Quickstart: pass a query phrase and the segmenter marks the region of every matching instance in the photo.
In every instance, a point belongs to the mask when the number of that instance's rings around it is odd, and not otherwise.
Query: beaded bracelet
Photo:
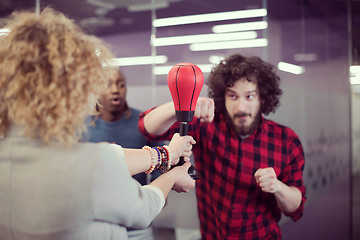
[[[156,169],[154,168],[156,167],[159,160],[159,156],[157,160],[156,158],[156,152],[152,151],[152,148],[148,146],[144,146],[142,149],[148,150],[151,156],[151,164],[150,168],[144,173],[149,174]]]
[[[153,147],[152,149],[156,151],[158,158],[158,160],[156,164],[156,168],[157,170],[160,166],[162,162],[162,158],[160,150],[159,151],[158,147]]]
[[[171,151],[169,146],[165,145],[163,147],[167,153],[168,157],[167,171],[170,170],[171,166],[171,156],[172,158],[171,153]]]
[[[161,163],[159,167],[159,169],[160,169],[164,172],[168,171],[167,170],[168,156],[165,149],[162,147],[156,147],[157,149],[161,154]]]
[[[151,164],[150,168],[146,171],[144,172],[148,174],[152,172],[156,169],[160,169],[164,172],[170,170],[171,166],[171,151],[169,147],[165,145],[162,147],[154,147],[152,148],[148,146],[144,146],[142,149],[148,150],[151,155]]]

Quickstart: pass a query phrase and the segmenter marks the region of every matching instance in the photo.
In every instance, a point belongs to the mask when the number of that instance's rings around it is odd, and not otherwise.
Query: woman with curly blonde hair
[[[108,67],[112,57],[111,52],[98,38],[85,34],[73,21],[51,8],[46,8],[37,16],[34,12],[26,11],[14,12],[6,21],[6,27],[10,30],[7,36],[0,36],[0,204],[0,239],[127,239],[126,227],[145,228],[157,215],[161,210],[168,194],[172,188],[179,192],[188,192],[196,183],[187,175],[188,163],[170,170],[170,166],[176,164],[181,155],[188,161],[194,142],[191,136],[181,137],[176,133],[168,146],[151,148],[146,146],[142,149],[125,149],[115,144],[99,143],[82,143],[78,141],[82,133],[84,120],[91,112],[100,93],[106,89],[107,82],[116,70]],[[164,174],[147,186],[141,186],[130,176],[140,172],[149,173],[157,168],[163,169]]]

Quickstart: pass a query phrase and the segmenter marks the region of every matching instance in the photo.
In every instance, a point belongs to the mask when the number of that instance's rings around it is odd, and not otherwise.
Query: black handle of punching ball
[[[189,174],[191,178],[195,180],[200,179],[200,175],[196,169],[193,165],[191,165],[188,170],[188,174]],[[188,132],[188,126],[187,122],[180,122],[180,128],[179,132],[180,136],[186,136]],[[180,157],[178,164],[175,166],[180,166],[184,164],[185,162],[184,158],[182,157]]]

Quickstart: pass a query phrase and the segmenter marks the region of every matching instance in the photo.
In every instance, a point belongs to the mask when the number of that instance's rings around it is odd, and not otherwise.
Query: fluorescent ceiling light
[[[360,73],[360,65],[354,65],[350,66],[349,70],[350,68],[350,73]]]
[[[175,17],[157,19],[153,21],[153,26],[156,27],[172,26],[177,25],[197,23],[206,22],[218,21],[236,19],[248,18],[257,17],[263,17],[267,15],[267,9],[253,9],[251,10],[244,10],[225,12],[194,15]]]
[[[350,82],[352,85],[359,84],[360,84],[360,76],[356,76],[358,77],[350,77]]]
[[[212,64],[218,64],[223,60],[226,58],[223,56],[219,56],[213,55],[209,57],[209,62]]]
[[[150,11],[152,9],[153,5],[150,0],[150,3],[135,4],[129,5],[127,6],[127,10],[130,12]],[[161,1],[157,0],[159,1],[154,1],[154,8],[156,9],[160,9],[169,7],[169,2],[167,1]]]
[[[354,66],[350,66],[350,82],[352,85],[359,84],[360,84],[360,65],[352,65]]]
[[[278,65],[278,69],[282,71],[287,72],[294,74],[303,74],[305,72],[305,68],[302,66],[298,66],[296,65],[283,62],[279,62]]]
[[[155,38],[152,42],[154,47],[155,46],[161,46],[178,45],[194,43],[207,42],[223,41],[232,40],[249,39],[253,39],[257,37],[257,33],[254,31],[250,31],[246,32],[229,33],[217,34],[200,34],[196,35],[178,36],[171,37]]]
[[[155,66],[154,69],[154,74],[157,75],[166,75],[168,74],[170,70],[173,66]],[[197,65],[201,70],[203,73],[207,73],[212,71],[210,70],[216,65],[212,64],[199,64],[201,65]]]
[[[143,56],[133,57],[117,58],[113,58],[110,64],[110,65],[115,66],[126,66],[141,65],[160,64],[166,63],[168,59],[167,56],[163,55],[152,57],[154,56]]]
[[[259,47],[263,47],[268,45],[268,43],[267,39],[253,39],[255,40],[250,40],[230,41],[217,42],[205,43],[195,43],[190,45],[189,47],[191,51],[201,51],[212,50],[225,49],[242,48]]]
[[[7,35],[10,31],[10,29],[6,28],[0,28],[0,36],[3,35]]]
[[[115,4],[107,1],[95,0],[87,0],[87,3],[91,4],[95,6],[107,9],[112,10],[116,8],[116,5],[113,5]]]
[[[240,31],[259,30],[263,29],[267,29],[268,25],[269,24],[265,21],[257,21],[255,22],[240,23],[230,24],[216,25],[212,27],[212,31],[216,33],[233,32]]]

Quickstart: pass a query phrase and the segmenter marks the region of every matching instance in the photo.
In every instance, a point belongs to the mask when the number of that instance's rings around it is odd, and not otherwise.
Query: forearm
[[[147,132],[151,134],[158,135],[159,135],[167,131],[176,121],[176,116],[174,106],[172,102],[171,102],[164,104],[154,109],[150,112],[144,117],[144,125]]]
[[[161,175],[149,184],[158,188],[163,192],[165,199],[167,198],[169,193],[173,186],[175,182],[175,174],[172,170],[168,172]]]
[[[147,171],[151,166],[151,155],[148,150],[142,149],[129,149],[124,148],[125,158],[126,163],[129,171],[131,175],[135,175],[135,174]]]
[[[291,186],[290,187],[278,180],[279,182],[279,190],[274,193],[275,198],[277,202],[277,204],[281,211],[285,213],[291,213],[295,211],[300,205],[302,197],[300,190],[298,188]]]

